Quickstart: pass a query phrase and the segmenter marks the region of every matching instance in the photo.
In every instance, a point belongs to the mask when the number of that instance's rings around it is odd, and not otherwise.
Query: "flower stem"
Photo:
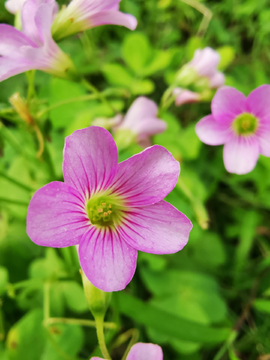
[[[96,326],[96,322],[93,320],[80,319],[68,318],[48,318],[46,321],[45,325],[59,324],[60,323],[75,325],[79,325],[89,327],[94,327]],[[113,329],[117,328],[117,326],[115,323],[109,322],[104,322],[103,324],[104,328]]]
[[[29,70],[31,71],[27,71],[26,74],[28,81],[28,87],[27,102],[28,102],[36,95],[35,90],[35,82],[34,84],[35,76],[35,70]]]
[[[97,316],[95,320],[96,322],[96,328],[99,345],[101,351],[104,358],[108,360],[111,360],[105,341],[103,327],[104,329],[104,322],[103,317],[99,316]]]
[[[198,33],[197,31],[197,36],[199,36],[203,37],[207,29],[212,17],[212,12],[206,7],[198,1],[196,0],[180,0],[183,2],[194,8],[198,11],[202,13],[203,15],[204,16],[199,28]]]
[[[98,91],[98,89],[88,81],[85,79],[83,79],[81,83],[82,83],[83,86],[94,94],[108,107],[116,114],[118,113],[114,108],[107,100],[103,93]]]

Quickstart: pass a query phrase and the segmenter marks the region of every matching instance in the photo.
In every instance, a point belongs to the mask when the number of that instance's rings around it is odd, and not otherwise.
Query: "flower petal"
[[[166,149],[162,146],[154,145],[135,155],[119,164],[117,172],[111,188],[113,192],[123,196],[128,202],[128,206],[143,206],[153,204],[161,200],[175,187],[180,171],[180,165]]]
[[[136,249],[142,251],[155,254],[168,254],[180,251],[186,244],[188,240],[189,234],[192,228],[192,224],[188,218],[174,207],[165,201],[161,201],[156,204],[140,208],[133,208],[127,213],[119,230],[119,232],[126,242]]]
[[[5,56],[1,57],[0,55],[0,81],[2,81],[8,78],[13,76],[24,72],[36,68],[35,65],[37,65],[33,62],[30,62],[29,60],[22,57],[12,58],[10,58]]]
[[[127,357],[127,360],[163,360],[163,353],[161,347],[157,345],[149,343],[138,343],[134,345],[133,345]]]
[[[270,157],[270,122],[266,121],[261,121],[259,128],[256,133],[256,136],[258,140],[260,148],[260,153],[265,156]]]
[[[39,189],[34,195],[29,204],[27,219],[27,233],[31,240],[35,243],[42,246],[59,247],[64,247],[78,244],[90,225],[90,223],[84,208],[85,206],[85,201],[78,191],[66,184],[61,182],[52,182]]]
[[[142,136],[143,139],[146,136],[152,136],[156,134],[164,132],[166,130],[167,126],[166,122],[162,120],[154,118],[148,118],[138,123],[134,130],[139,136],[139,140]]]
[[[245,174],[253,170],[257,162],[259,155],[259,147],[258,140],[254,137],[233,137],[229,142],[225,144],[224,148],[223,153],[224,164],[227,171],[231,173],[241,174]]]
[[[4,24],[0,24],[0,56],[8,56],[9,58],[13,57],[16,58],[20,52],[20,48],[23,46],[34,46],[34,45],[24,34],[13,27],[9,25]]]
[[[262,85],[251,92],[248,97],[247,100],[249,111],[259,118],[260,119],[264,119],[264,118],[268,119],[270,125],[270,100],[269,102],[270,96],[270,85]]]
[[[119,11],[109,10],[105,10],[93,14],[86,19],[89,21],[89,26],[86,28],[90,28],[102,25],[112,24],[113,25],[120,25],[125,27],[131,30],[134,30],[137,26],[137,21],[135,17],[129,14],[126,14]]]
[[[118,162],[118,155],[115,143],[110,133],[106,130],[99,127],[92,126],[85,129],[75,131],[75,132],[66,138],[64,153],[63,170],[65,182],[76,188],[79,192],[84,194],[88,197],[95,192],[107,189],[114,179],[117,170]]]
[[[5,6],[8,11],[13,14],[15,14],[22,9],[23,5],[26,0],[8,0],[5,2]]]
[[[124,120],[123,124],[125,128],[128,128],[132,129],[135,125],[143,120],[143,119],[148,118],[156,118],[158,110],[158,108],[154,101],[148,99],[145,97],[138,97],[132,104],[127,113]]]
[[[79,246],[79,257],[81,266],[85,274],[92,284],[98,288],[107,292],[123,290],[131,280],[134,274],[136,267],[137,255],[137,251],[119,237],[118,231],[114,231],[109,228],[99,229],[93,228],[86,233]]]
[[[53,14],[57,11],[58,7],[57,3],[53,0],[47,0],[46,2],[37,0],[27,0],[23,7],[21,15],[22,17],[23,33],[37,45],[35,46],[42,46],[47,38],[51,38],[51,26],[53,22]]]
[[[217,72],[209,79],[210,81],[210,87],[213,89],[215,89],[224,85],[225,81],[225,77],[223,73],[219,72]]]
[[[212,111],[212,115],[214,116],[215,120],[223,124],[230,124],[236,116],[242,113],[247,111],[247,101],[245,96],[240,92],[233,88],[228,86],[225,86],[218,89],[212,101],[211,107]]]
[[[189,64],[193,67],[194,67],[200,76],[209,77],[213,76],[217,70],[216,69],[220,61],[220,56],[218,52],[209,47],[207,47],[201,50],[199,49],[195,51],[193,59],[191,60]]]
[[[216,121],[212,115],[208,115],[199,121],[196,125],[195,130],[197,135],[202,142],[207,144],[210,145],[219,145],[223,144],[229,140],[231,136],[231,131],[229,126],[225,124],[225,125],[221,124]]]

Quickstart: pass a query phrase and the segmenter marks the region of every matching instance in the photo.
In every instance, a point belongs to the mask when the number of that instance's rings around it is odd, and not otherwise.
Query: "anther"
[[[106,212],[105,211],[103,215],[104,217],[108,216],[108,213]]]
[[[103,208],[98,208],[97,211],[98,213],[102,213],[103,212]]]
[[[113,212],[109,210],[108,213],[109,215]]]
[[[106,203],[104,202],[100,204],[104,207],[106,206]]]

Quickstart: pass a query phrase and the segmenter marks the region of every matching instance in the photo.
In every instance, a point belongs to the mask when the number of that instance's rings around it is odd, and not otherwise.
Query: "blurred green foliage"
[[[166,199],[190,218],[194,224],[188,245],[178,254],[161,256],[139,253],[138,268],[134,278],[124,293],[115,294],[106,320],[118,322],[121,331],[109,330],[106,337],[115,360],[120,358],[124,351],[123,345],[114,347],[120,332],[136,327],[140,330],[140,341],[162,344],[165,360],[202,360],[267,359],[270,353],[270,225],[270,160],[261,156],[255,169],[247,175],[229,175],[224,168],[221,148],[206,146],[199,141],[194,131],[195,123],[210,112],[209,102],[177,107],[173,105],[162,117],[168,124],[166,132],[155,137],[154,142],[166,147],[181,163],[181,181]],[[54,324],[48,328],[41,325],[44,319],[43,308],[48,284],[50,316],[91,319],[83,293],[75,249],[46,249],[34,245],[26,235],[25,224],[28,203],[35,190],[52,180],[62,180],[62,152],[65,136],[77,129],[89,126],[96,118],[113,116],[112,109],[97,100],[69,101],[74,98],[84,97],[87,93],[83,86],[54,78],[38,71],[36,77],[36,90],[38,99],[31,103],[31,111],[39,110],[39,125],[47,136],[43,158],[37,159],[38,142],[33,130],[16,115],[0,115],[0,360],[32,360],[89,359],[89,354],[100,355],[94,329],[68,324]],[[217,49],[221,56],[220,70],[226,73],[226,83],[247,94],[257,86],[269,82],[270,70],[270,19],[269,0],[223,0],[191,1],[206,6],[214,15],[204,34],[197,32],[204,16],[192,6],[179,0],[122,0],[121,9],[138,17],[138,27],[135,33],[121,27],[103,26],[62,41],[59,46],[71,56],[80,72],[89,78],[100,91],[111,89],[110,105],[124,113],[138,95],[147,95],[158,103],[164,91],[171,82],[180,66],[191,59],[195,50],[207,46]],[[10,108],[9,97],[17,91],[26,98],[28,86],[26,76],[22,74],[0,83],[0,110]],[[5,10],[3,0],[0,5],[0,21],[12,24],[14,18]],[[120,154],[121,161],[141,150],[137,145]],[[209,230],[204,230],[209,219]]]

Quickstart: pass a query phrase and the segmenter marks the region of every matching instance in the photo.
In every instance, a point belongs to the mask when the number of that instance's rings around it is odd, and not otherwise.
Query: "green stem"
[[[50,152],[46,143],[45,142],[44,147],[43,157],[46,162],[48,167],[48,171],[50,175],[52,181],[53,180],[57,179],[57,177],[55,171],[54,165],[52,160]]]
[[[47,318],[45,325],[59,324],[60,323],[75,325],[79,325],[89,327],[94,327],[96,326],[96,322],[93,320],[80,319],[68,318],[49,318],[48,320]],[[117,327],[116,323],[106,322],[103,323],[104,328],[112,329],[116,329]]]
[[[14,184],[22,188],[22,189],[32,192],[36,190],[32,188],[11,177],[0,171],[0,176],[1,176],[9,181]]]
[[[235,340],[238,334],[238,332],[234,330],[235,331],[232,331],[228,339],[227,340],[220,349],[216,355],[213,360],[220,360],[223,356],[229,349]]]
[[[98,89],[88,81],[85,79],[83,79],[81,83],[82,83],[83,86],[97,96],[104,104],[105,105],[111,109],[116,115],[117,113],[117,112],[113,107],[107,100],[103,93],[98,91]]]
[[[9,142],[12,147],[20,154],[24,156],[26,159],[32,163],[34,159],[35,162],[37,159],[31,155],[27,153],[10,131],[4,125],[0,120],[0,131],[5,140]]]
[[[29,204],[28,202],[20,201],[15,200],[6,198],[0,197],[0,203],[3,202],[1,203],[6,203],[22,206],[27,206],[27,208]]]
[[[44,302],[43,306],[44,314],[44,322],[46,323],[50,317],[50,284],[49,282],[45,282],[44,285]]]
[[[204,17],[201,23],[198,31],[197,36],[204,36],[205,33],[208,27],[212,17],[212,12],[206,7],[202,4],[200,3],[196,0],[180,0],[183,2],[194,8],[198,11],[202,13]]]
[[[111,358],[107,349],[105,341],[104,333],[103,329],[104,325],[103,317],[96,317],[96,328],[99,345],[101,351],[104,358],[104,359],[111,360]]]
[[[2,307],[3,304],[1,298],[0,300],[0,342],[4,341],[5,336],[4,321]]]
[[[130,336],[131,334],[131,339],[122,358],[122,360],[126,360],[127,357],[132,346],[138,341],[139,337],[139,331],[136,329],[130,329],[126,334]]]
[[[27,101],[29,104],[29,102],[32,98],[36,96],[34,80],[35,80],[35,70],[29,70],[31,71],[27,71],[26,74],[28,81],[28,88]]]

